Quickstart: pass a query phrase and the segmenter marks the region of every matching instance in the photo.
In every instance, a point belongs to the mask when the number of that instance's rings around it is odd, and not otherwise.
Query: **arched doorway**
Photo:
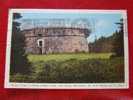
[[[37,43],[39,50],[39,54],[43,54],[44,52],[43,47],[44,49],[44,40],[43,39],[39,39],[38,38]]]

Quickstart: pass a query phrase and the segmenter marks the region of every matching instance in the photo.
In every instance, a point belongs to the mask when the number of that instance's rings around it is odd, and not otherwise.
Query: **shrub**
[[[97,59],[89,60],[91,59],[85,60],[81,60],[72,59],[64,61],[60,62],[54,61],[48,61],[46,64],[45,61],[41,68],[40,72],[37,73],[36,81],[39,82],[48,82],[71,83],[77,82],[80,83],[86,83],[109,82],[116,82],[123,81],[123,79],[124,71],[123,73],[124,65],[122,64],[114,63],[114,60],[107,60]],[[121,68],[121,72],[120,70]]]
[[[29,82],[42,83],[101,83],[106,82],[104,83],[115,82],[124,82],[124,67],[123,58],[116,58],[114,59],[91,59],[83,60],[71,59],[63,61],[57,61],[53,60],[45,62],[41,61],[42,62],[37,62],[33,64],[33,70],[32,77]],[[22,76],[18,76],[15,76],[13,81],[27,81],[29,81],[24,79],[29,79]],[[21,79],[22,77],[22,80]]]
[[[10,78],[10,82],[22,82],[20,83],[25,82],[32,82],[32,80],[30,76],[29,75],[25,75],[18,73],[14,75],[11,75]]]

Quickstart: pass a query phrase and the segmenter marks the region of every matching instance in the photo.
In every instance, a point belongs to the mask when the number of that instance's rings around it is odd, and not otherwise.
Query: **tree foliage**
[[[124,40],[123,33],[124,35],[123,24],[123,19],[121,19],[120,22],[115,23],[117,24],[119,29],[116,33],[114,44],[114,48],[113,49],[115,53],[115,56],[124,56]]]
[[[113,35],[112,35],[108,37],[103,37],[103,36],[100,38],[96,40],[92,43],[89,44],[89,46],[90,52],[99,53],[104,52],[102,53],[108,52],[112,52],[116,54],[113,56],[123,56],[124,54],[124,43],[123,39],[124,41],[123,36],[124,32],[123,31],[123,21],[121,18],[120,22],[114,23],[117,24],[119,29],[114,32]]]
[[[111,36],[107,37],[102,36],[102,37],[94,41],[94,42],[89,44],[89,50],[90,52],[99,53],[108,53],[113,52],[113,45],[115,33]]]
[[[12,29],[12,38],[11,45],[12,43],[11,48],[11,62],[10,67],[11,65],[10,69],[10,73],[13,74],[18,73],[25,74],[29,73],[30,69],[29,70],[30,63],[28,62],[27,55],[25,53],[25,48],[24,50],[25,44],[25,40],[24,36],[21,32],[20,28],[20,24],[17,20],[22,17],[19,13],[14,13],[13,16],[13,21],[12,26],[13,24]]]

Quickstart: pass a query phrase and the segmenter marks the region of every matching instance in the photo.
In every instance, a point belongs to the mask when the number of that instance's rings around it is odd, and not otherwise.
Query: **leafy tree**
[[[18,73],[22,74],[26,74],[30,72],[30,63],[28,62],[27,55],[25,53],[25,48],[24,50],[25,46],[25,40],[24,36],[21,32],[20,28],[20,24],[17,20],[21,18],[22,16],[18,13],[14,13],[13,16],[13,21],[12,26],[13,24],[12,29],[12,38],[11,45],[12,43],[11,48],[11,62],[10,67],[11,65],[10,70],[10,74],[14,74]]]
[[[92,43],[89,44],[90,52],[96,52],[94,53],[103,52],[113,52],[116,54],[112,56],[114,57],[115,56],[123,56],[124,54],[124,48],[123,41],[124,43],[123,34],[124,34],[123,27],[123,19],[121,19],[120,22],[114,23],[117,25],[118,25],[119,30],[115,30],[117,31],[112,35],[108,37],[102,37],[98,39],[97,39]]]
[[[97,38],[94,42],[90,43],[89,44],[89,50],[90,52],[99,53],[104,53],[113,52],[113,40],[114,34],[108,37],[105,37],[103,36],[98,39]]]
[[[114,40],[114,48],[113,49],[115,53],[115,56],[124,56],[124,40],[123,36],[124,32],[123,27],[123,19],[120,19],[120,22],[117,22],[116,25],[118,25],[119,30],[115,32],[117,33],[116,34]]]

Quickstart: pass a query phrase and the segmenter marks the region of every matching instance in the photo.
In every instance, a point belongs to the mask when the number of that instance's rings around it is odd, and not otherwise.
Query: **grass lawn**
[[[75,53],[71,54],[54,54],[40,55],[28,55],[28,58],[30,62],[46,61],[54,60],[59,61],[63,61],[71,59],[83,60],[88,59],[109,59],[112,54],[113,53],[78,53],[74,54]]]
[[[38,55],[28,55],[28,59],[30,60],[32,66],[31,67],[30,65],[31,69],[30,75],[26,75],[18,74],[12,75],[10,79],[11,82],[18,82],[37,83],[104,83],[102,82],[107,83],[114,82],[112,83],[119,82],[124,82],[124,61],[123,57],[119,57],[111,58],[109,57],[113,54],[111,53],[80,53],[74,54],[58,54]]]

